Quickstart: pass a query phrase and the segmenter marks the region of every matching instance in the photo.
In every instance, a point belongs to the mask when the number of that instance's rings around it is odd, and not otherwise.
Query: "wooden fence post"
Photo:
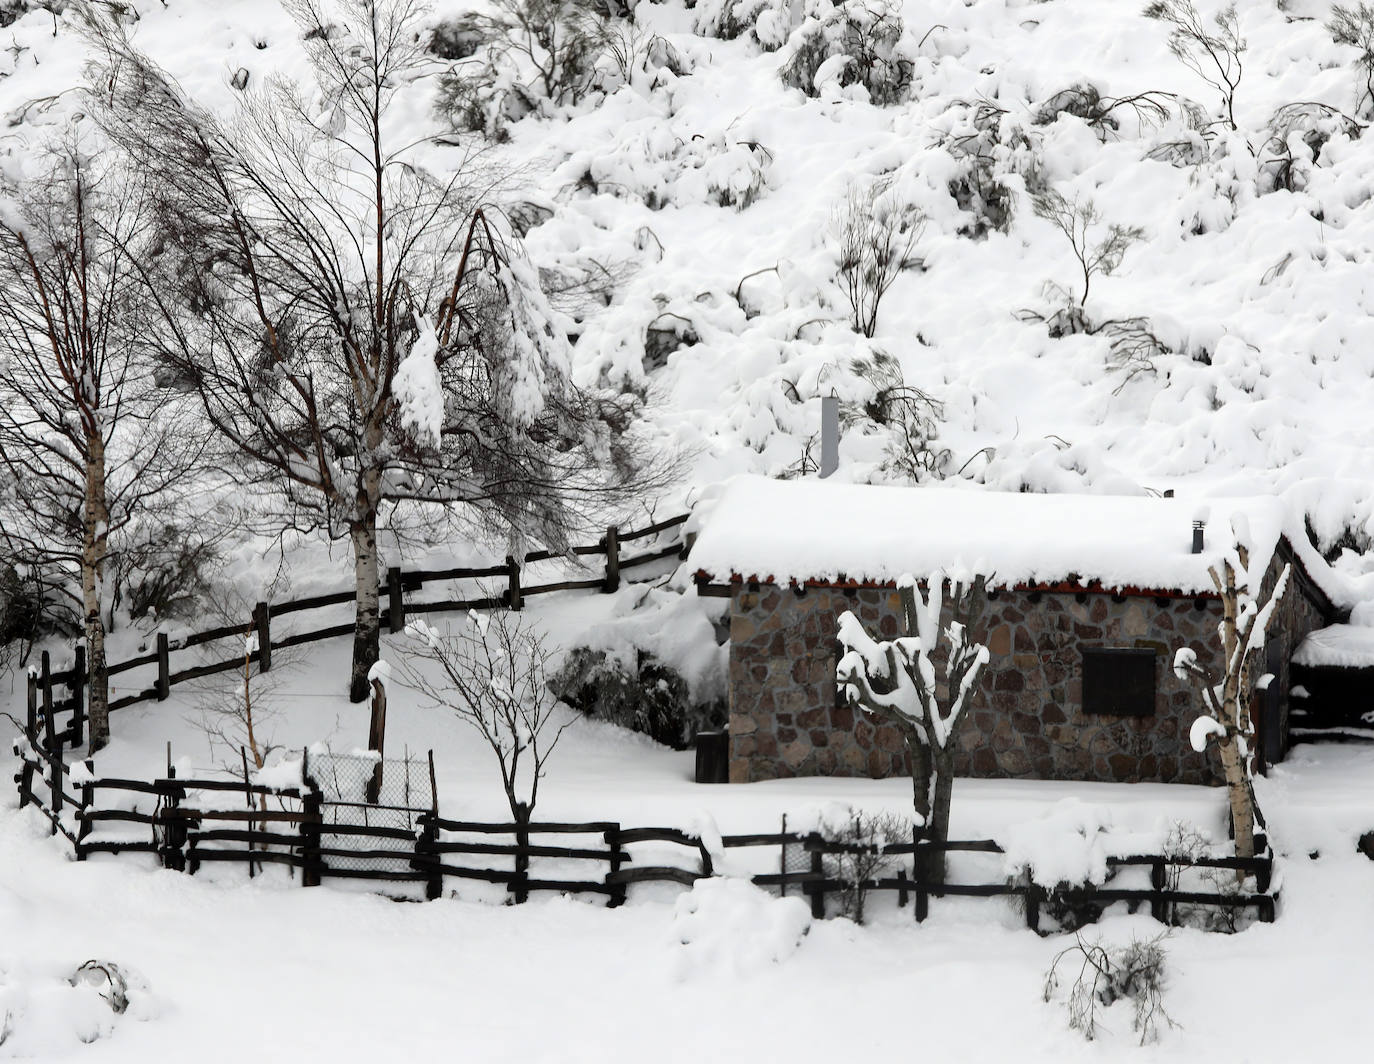
[[[70,727],[70,745],[74,747],[79,746],[84,742],[85,700],[87,688],[87,673],[86,648],[84,644],[79,644],[75,649],[75,662],[73,668],[73,678],[70,686],[73,710],[73,715]]]
[[[54,742],[52,687],[50,665],[50,656],[47,651],[43,651],[40,660],[40,690],[41,694],[44,735],[48,752],[52,750]]]
[[[617,907],[625,903],[627,896],[627,886],[623,883],[610,883],[609,881],[619,870],[625,856],[620,844],[620,827],[618,823],[614,828],[607,830],[604,834],[605,843],[610,851],[609,860],[609,870],[607,878],[611,892],[608,898],[607,908]]]
[[[31,744],[36,742],[37,734],[39,687],[37,675],[30,669],[27,676],[27,694],[26,731]]]
[[[619,569],[618,526],[612,525],[607,530],[602,542],[606,551],[606,559],[605,578],[602,589],[603,593],[612,593],[617,591],[620,583]]]
[[[169,638],[165,632],[159,631],[156,638],[156,649],[158,674],[155,687],[156,699],[162,701],[168,698],[170,690],[169,651]]]
[[[807,843],[811,853],[811,872],[816,881],[807,884],[806,891],[810,893],[812,916],[816,919],[823,919],[825,915],[825,905],[823,881],[824,875],[823,855],[820,848],[822,839],[819,833],[813,832],[808,836]]]
[[[35,763],[27,755],[22,757],[19,775],[15,777],[18,787],[19,808],[24,808],[33,798],[32,788]],[[15,747],[18,752],[17,741]]]
[[[164,868],[175,871],[185,872],[187,866],[184,849],[188,833],[186,822],[180,814],[181,802],[185,795],[185,790],[179,783],[169,782],[162,797],[164,818],[162,858]],[[176,781],[176,767],[169,764],[167,769],[168,781]]]
[[[1151,861],[1151,886],[1156,895],[1150,900],[1151,914],[1154,919],[1162,923],[1167,922],[1167,906],[1162,894],[1166,884],[1165,861],[1161,856]]]
[[[384,684],[378,679],[373,679],[371,683],[373,694],[372,699],[369,732],[369,750],[376,751],[378,758],[365,789],[365,802],[375,805],[379,802],[384,770],[383,758],[385,737],[387,697]]]
[[[529,879],[528,873],[530,860],[530,836],[528,815],[528,807],[523,807],[524,820],[518,814],[514,825],[515,829],[515,872],[508,889],[513,893],[515,904],[524,904],[528,899],[529,893],[527,884]]]
[[[256,603],[253,613],[253,621],[258,644],[257,656],[260,674],[269,672],[271,668],[271,659],[272,651],[270,621],[270,606],[266,601]]]
[[[304,887],[320,886],[323,863],[319,852],[322,821],[322,794],[318,786],[308,773],[308,749],[303,752],[302,776],[306,791],[302,796],[302,819],[300,824],[302,883]]]
[[[506,560],[509,580],[508,599],[507,605],[512,610],[518,611],[522,609],[523,603],[520,581],[520,563],[512,556],[508,555]]]
[[[1040,914],[1040,908],[1041,900],[1045,893],[1044,889],[1031,881],[1026,887],[1024,896],[1025,900],[1025,911],[1027,927],[1032,931],[1039,932]]]
[[[404,630],[406,620],[403,596],[402,576],[400,566],[388,567],[387,575],[389,631],[394,634]]]
[[[86,778],[81,787],[80,806],[78,813],[78,829],[74,845],[76,859],[83,862],[87,855],[82,844],[91,831],[91,823],[89,819],[89,813],[93,804],[94,782],[94,760],[89,758],[84,761],[86,772]]]

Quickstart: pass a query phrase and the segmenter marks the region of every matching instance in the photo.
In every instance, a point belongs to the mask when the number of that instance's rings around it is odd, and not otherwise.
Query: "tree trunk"
[[[368,508],[364,514],[350,526],[350,536],[354,557],[356,593],[356,615],[349,695],[351,703],[364,702],[370,695],[369,671],[379,658],[380,621],[379,616],[380,574],[376,540],[377,514],[375,508]]]
[[[1255,856],[1254,833],[1254,811],[1251,799],[1251,791],[1241,756],[1237,737],[1231,736],[1221,742],[1219,750],[1227,784],[1230,812],[1233,825],[1236,857],[1249,858]]]
[[[941,844],[949,841],[949,823],[953,784],[953,758],[951,752],[935,749],[931,754],[933,785],[933,796],[927,837],[932,843]],[[929,854],[925,871],[929,882],[943,884],[946,872],[946,854],[942,849]]]
[[[938,827],[936,823],[939,797],[938,781],[933,787],[935,768],[931,750],[924,745],[918,732],[911,730],[906,735],[907,746],[911,756],[913,775],[913,809],[922,822],[920,837],[935,842],[945,841],[943,836],[937,836]],[[927,885],[942,884],[945,876],[944,853],[939,851],[918,850],[914,863],[918,877]],[[947,835],[949,791],[947,786],[945,796],[945,830]],[[932,791],[936,801],[932,806]]]
[[[108,547],[108,517],[103,439],[97,435],[88,438],[83,523],[83,545],[81,572],[84,618],[89,676],[88,698],[89,752],[93,754],[108,744],[110,737],[108,702],[108,680],[105,646],[105,623],[103,613],[103,565]]]

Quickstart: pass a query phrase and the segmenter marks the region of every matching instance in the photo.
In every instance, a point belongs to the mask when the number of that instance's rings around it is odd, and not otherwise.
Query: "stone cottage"
[[[1216,666],[1221,603],[1207,570],[1237,538],[1246,544],[1267,597],[1285,563],[1293,566],[1289,587],[1270,624],[1263,668],[1275,677],[1255,699],[1262,761],[1280,761],[1288,745],[1289,660],[1305,635],[1339,618],[1334,576],[1300,530],[1292,536],[1286,508],[1275,498],[1193,499],[1059,495],[877,486],[737,477],[706,514],[688,561],[701,593],[730,597],[730,781],[743,782],[803,775],[889,776],[911,772],[901,735],[838,700],[835,684],[837,618],[850,609],[884,639],[898,633],[900,610],[894,582],[905,572],[921,578],[937,570],[987,577],[990,596],[979,627],[992,656],[960,736],[957,773],[967,776],[1103,781],[1220,782],[1213,760],[1191,750],[1187,732],[1200,710],[1197,694],[1171,671],[1174,652],[1188,645],[1205,665]]]

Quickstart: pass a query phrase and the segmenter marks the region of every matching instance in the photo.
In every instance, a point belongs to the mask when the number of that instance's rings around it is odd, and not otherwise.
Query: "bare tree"
[[[919,212],[896,203],[891,193],[890,181],[879,181],[867,190],[851,184],[832,219],[832,232],[839,245],[839,265],[840,283],[851,312],[851,321],[855,330],[870,338],[875,334],[880,305],[884,297],[901,272],[917,263],[913,253],[924,227],[924,218]]]
[[[1191,0],[1153,0],[1144,10],[1144,16],[1163,21],[1172,27],[1169,40],[1170,50],[1182,63],[1220,93],[1228,127],[1233,131],[1237,129],[1234,112],[1234,100],[1243,72],[1242,58],[1248,44],[1240,34],[1237,6],[1234,0],[1215,15],[1209,27]]]
[[[286,6],[304,32],[314,85],[272,78],[260,92],[244,94],[234,120],[224,121],[197,106],[130,41],[122,27],[87,9],[84,24],[99,56],[92,75],[94,110],[107,132],[157,190],[159,254],[144,261],[148,298],[162,320],[151,335],[161,357],[180,369],[216,430],[247,458],[253,476],[269,475],[285,500],[281,522],[350,541],[357,594],[350,698],[367,698],[369,669],[379,656],[378,529],[403,525],[398,505],[450,504],[444,514],[469,529],[506,535],[511,549],[530,537],[560,551],[596,510],[658,487],[665,470],[646,474],[630,398],[581,391],[572,384],[566,330],[498,214],[484,205],[496,177],[475,153],[457,156],[444,177],[426,170],[419,152],[432,143],[400,136],[397,99],[426,67],[420,0],[288,0]]]
[[[520,615],[505,610],[486,615],[471,611],[466,625],[440,632],[418,620],[407,626],[411,654],[400,665],[401,682],[424,696],[431,707],[446,709],[477,732],[497,760],[503,789],[516,827],[517,847],[529,847],[529,829],[542,780],[560,737],[577,716],[549,690],[547,670],[551,652],[539,634],[525,625]],[[437,680],[425,670],[425,664],[437,665],[441,676]],[[525,870],[526,855],[517,855],[517,874]],[[526,900],[519,892],[516,901]]]
[[[1102,220],[1100,212],[1092,200],[1067,200],[1063,195],[1051,189],[1032,197],[1035,214],[1049,222],[1065,236],[1079,265],[1083,286],[1077,304],[1080,309],[1086,305],[1093,275],[1110,275],[1119,267],[1127,250],[1144,236],[1144,231],[1138,227],[1126,227],[1113,222],[1099,239],[1095,234]]]
[[[971,629],[979,619],[987,594],[981,576],[966,584],[939,571],[927,578],[928,590],[922,594],[909,574],[897,580],[905,632],[893,640],[873,641],[853,612],[847,611],[839,618],[838,639],[845,651],[837,666],[837,686],[847,702],[900,729],[912,759],[914,811],[925,840],[938,844],[948,841],[956,733],[990,655],[987,647],[973,640]],[[937,850],[926,865],[925,874],[936,882],[943,880],[944,854]],[[949,621],[942,626],[944,587],[949,580]],[[943,673],[937,679],[937,657]]]
[[[109,157],[91,153],[73,128],[34,154],[33,177],[0,186],[5,208],[0,214],[0,479],[7,479],[0,533],[7,554],[29,568],[41,571],[49,588],[67,596],[80,614],[88,649],[90,750],[99,750],[109,739],[105,634],[111,619],[113,595],[108,564],[121,539],[161,502],[195,462],[199,447],[174,405],[156,403],[152,374],[135,352],[138,271],[134,263],[146,227],[147,188],[113,168]]]
[[[1291,566],[1285,565],[1267,602],[1259,603],[1249,584],[1263,575],[1250,573],[1248,549],[1239,542],[1226,554],[1220,566],[1208,570],[1221,599],[1224,614],[1218,628],[1222,653],[1222,673],[1219,680],[1200,662],[1192,648],[1182,648],[1175,654],[1174,671],[1180,679],[1191,681],[1198,690],[1208,715],[1195,720],[1190,735],[1194,749],[1202,753],[1212,741],[1218,750],[1226,780],[1237,857],[1255,857],[1255,829],[1265,823],[1254,796],[1250,755],[1254,748],[1254,729],[1249,707],[1256,683],[1250,669],[1255,653],[1263,648],[1268,625],[1287,588]]]

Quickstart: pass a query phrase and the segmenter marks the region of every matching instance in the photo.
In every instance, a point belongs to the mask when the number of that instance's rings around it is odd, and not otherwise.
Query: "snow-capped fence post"
[[[49,653],[45,650],[41,656],[41,683],[45,754],[50,761],[57,746],[55,733],[54,706]],[[61,793],[59,787],[57,793]]]
[[[268,603],[264,601],[255,604],[252,618],[254,631],[257,637],[257,654],[260,674],[269,672],[271,667],[271,655],[270,608]]]
[[[1167,883],[1165,861],[1162,856],[1151,861],[1151,888],[1157,895],[1150,900],[1151,914],[1152,918],[1161,923],[1165,923],[1167,915],[1167,905],[1162,895]]]
[[[1040,922],[1040,906],[1046,894],[1045,889],[1031,881],[1026,887],[1024,893],[1025,912],[1027,928],[1038,933]]]
[[[170,690],[169,651],[169,638],[165,632],[159,631],[156,637],[157,677],[155,685],[156,701],[163,701],[168,698]]]
[[[39,688],[37,675],[30,668],[27,678],[26,733],[31,743],[36,739],[37,730]]]
[[[617,526],[613,525],[608,528],[604,537],[601,542],[606,552],[606,559],[605,578],[602,589],[603,593],[614,593],[618,588],[620,583],[619,566],[619,553],[618,546],[619,534]]]
[[[368,748],[377,753],[377,759],[365,789],[365,802],[375,805],[379,802],[383,777],[387,698],[385,684],[380,676],[374,676],[371,681],[372,695]]]
[[[185,788],[176,782],[176,767],[170,763],[170,751],[167,771],[167,786],[159,792],[163,805],[163,835],[162,858],[163,867],[169,870],[183,872],[187,869],[184,848],[188,833],[186,822],[180,813],[181,803],[185,796]]]
[[[69,744],[74,747],[82,745],[84,738],[85,712],[85,700],[87,684],[87,675],[86,648],[84,644],[78,644],[75,649],[75,657],[70,684],[72,708],[73,714],[69,732]]]
[[[402,573],[399,566],[390,566],[387,571],[388,611],[388,629],[390,633],[395,634],[404,630],[406,618],[403,595]]]
[[[84,861],[88,853],[82,844],[91,831],[91,822],[89,815],[93,804],[94,786],[94,760],[89,758],[84,761],[85,774],[81,784],[80,803],[77,813],[78,825],[76,837],[73,842],[76,861]]]
[[[523,602],[521,593],[520,572],[520,564],[513,556],[507,555],[506,562],[509,584],[507,596],[507,607],[514,611],[522,610]]]

